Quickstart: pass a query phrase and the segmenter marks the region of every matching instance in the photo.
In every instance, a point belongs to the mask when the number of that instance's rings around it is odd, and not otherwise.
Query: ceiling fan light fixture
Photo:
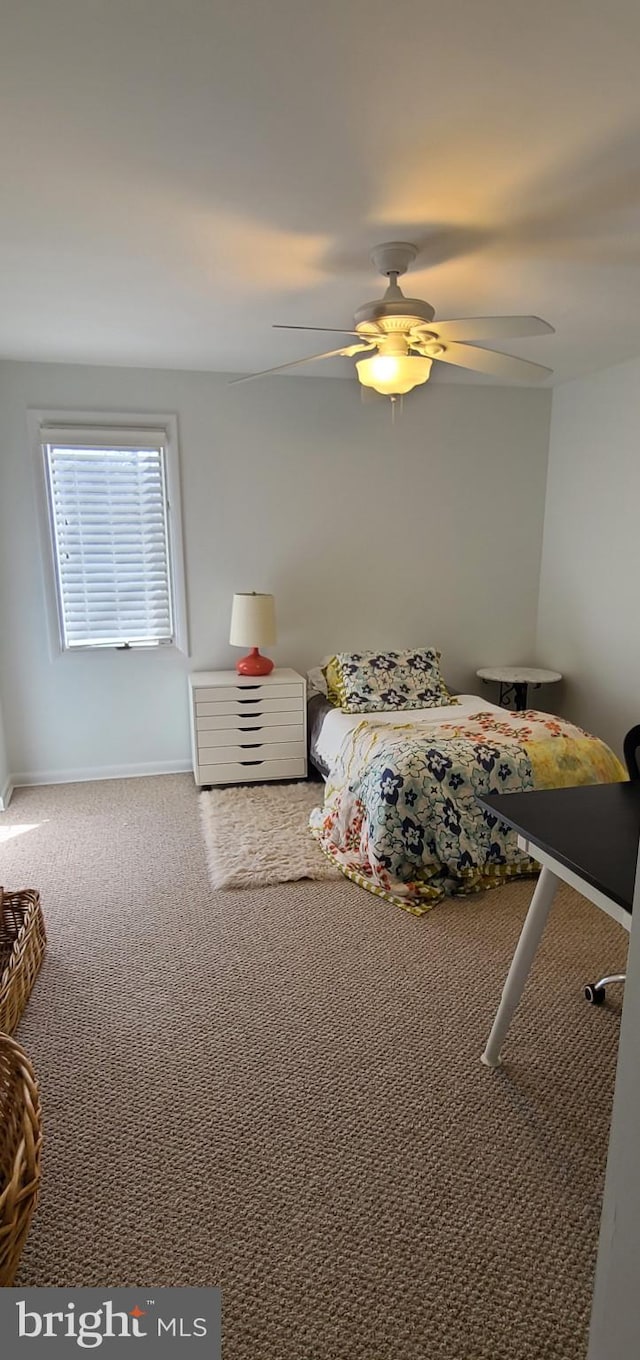
[[[371,357],[359,360],[356,365],[359,380],[362,385],[373,388],[382,395],[393,397],[406,394],[415,387],[425,383],[429,378],[433,361],[429,358],[409,355],[377,354]]]

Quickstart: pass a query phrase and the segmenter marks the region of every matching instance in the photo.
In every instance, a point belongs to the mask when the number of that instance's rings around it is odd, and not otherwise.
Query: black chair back
[[[623,746],[625,763],[631,780],[640,780],[640,764],[639,760],[640,752],[640,724],[631,728],[625,737]]]

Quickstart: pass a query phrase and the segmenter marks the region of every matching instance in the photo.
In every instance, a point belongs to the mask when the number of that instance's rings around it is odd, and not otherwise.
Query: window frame
[[[189,657],[188,621],[182,519],[177,416],[173,414],[55,409],[28,410],[28,422],[36,476],[36,495],[50,655],[54,658],[111,654],[116,651],[127,654],[178,651]],[[170,597],[173,620],[173,638],[170,642],[108,643],[85,644],[80,646],[65,646],[55,527],[51,505],[47,447],[51,442],[44,433],[59,428],[69,440],[76,439],[81,448],[84,435],[90,448],[92,438],[102,437],[116,449],[121,438],[125,447],[139,431],[142,447],[151,434],[162,437],[165,486]]]

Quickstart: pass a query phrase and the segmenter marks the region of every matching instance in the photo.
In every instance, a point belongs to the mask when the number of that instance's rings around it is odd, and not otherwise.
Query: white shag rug
[[[340,872],[325,856],[312,836],[308,824],[310,810],[323,802],[324,786],[318,783],[298,782],[289,784],[265,784],[214,789],[201,793],[199,800],[210,877],[213,888],[245,888],[301,879],[334,880],[341,877]]]

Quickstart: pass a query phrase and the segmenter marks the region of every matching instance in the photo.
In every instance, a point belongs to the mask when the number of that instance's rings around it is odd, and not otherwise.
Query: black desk
[[[560,880],[566,882],[629,930],[640,835],[640,781],[479,797],[479,804],[516,830],[520,847],[543,866],[502,993],[502,998],[482,1060],[489,1067],[499,1065],[501,1046],[523,991]]]

